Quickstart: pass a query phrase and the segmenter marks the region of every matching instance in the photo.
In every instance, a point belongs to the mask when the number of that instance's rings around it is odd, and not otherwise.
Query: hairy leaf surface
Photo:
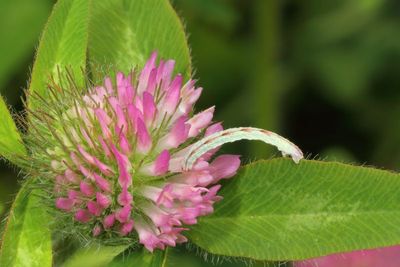
[[[31,93],[35,92],[42,96],[47,96],[47,84],[52,76],[56,82],[60,81],[60,74],[65,73],[66,69],[70,69],[73,74],[78,85],[83,85],[84,78],[81,71],[85,69],[86,61],[90,0],[59,0],[55,6],[49,19],[42,35],[33,68],[29,89]],[[34,103],[30,102],[30,107],[34,107]]]
[[[52,249],[51,234],[47,224],[49,221],[48,215],[39,202],[39,198],[34,191],[29,190],[28,186],[24,186],[17,195],[10,212],[4,233],[2,239],[2,246],[0,252],[0,266],[6,266],[10,267],[17,266],[43,267],[52,266]]]
[[[172,59],[176,60],[177,71],[184,74],[188,77],[191,72],[189,51],[183,27],[177,15],[168,0],[137,0],[133,1],[119,0],[104,0],[97,1],[93,8],[90,25],[89,54],[89,62],[92,67],[92,73],[102,73],[102,68],[111,68],[112,70],[128,72],[134,67],[142,67],[150,55],[152,51],[158,51],[162,58]]]
[[[221,194],[224,198],[221,202],[216,204],[214,214],[200,219],[199,223],[188,232],[191,241],[209,252],[222,255],[237,256],[263,260],[292,260],[309,258],[339,252],[387,246],[400,243],[400,175],[381,170],[338,163],[303,160],[297,165],[287,159],[275,159],[268,161],[262,161],[243,167],[240,172],[223,186]]]
[[[15,156],[23,156],[26,152],[26,151],[24,146],[19,132],[8,109],[6,104],[0,95],[0,118],[1,116],[0,123],[0,156],[2,156],[9,160],[10,162],[17,163]]]
[[[92,267],[107,266],[108,263],[112,261],[114,257],[115,257],[119,254],[126,249],[126,246],[102,246],[96,244],[80,249],[73,254],[62,266],[65,267],[79,267],[83,266],[88,267]]]

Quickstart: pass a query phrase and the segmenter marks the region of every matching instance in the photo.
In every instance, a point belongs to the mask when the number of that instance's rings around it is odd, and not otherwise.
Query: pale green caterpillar
[[[198,158],[208,151],[227,143],[235,142],[241,140],[259,140],[276,147],[285,156],[290,156],[296,164],[303,158],[303,153],[297,146],[281,136],[275,133],[262,129],[247,127],[239,127],[237,128],[232,128],[222,131],[213,134],[200,140],[192,145],[189,151],[186,155],[183,162],[183,169],[186,170],[191,169]]]

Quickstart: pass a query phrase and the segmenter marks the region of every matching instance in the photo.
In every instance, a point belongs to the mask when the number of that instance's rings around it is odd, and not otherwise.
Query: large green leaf
[[[64,72],[67,68],[73,71],[77,84],[83,84],[84,78],[81,70],[86,68],[86,58],[88,34],[89,10],[90,0],[59,0],[55,6],[49,19],[41,39],[33,68],[30,86],[30,92],[36,92],[42,96],[46,95],[47,86],[50,76],[53,76],[56,81],[58,81],[58,70]],[[34,107],[34,102],[29,104]]]
[[[2,238],[2,244],[0,254],[0,266],[14,267],[12,266],[41,267],[52,266],[52,251],[51,234],[47,224],[49,221],[48,215],[40,205],[40,201],[37,195],[30,190],[28,186],[24,186],[17,195],[10,212],[4,234]]]
[[[137,0],[133,1],[121,0],[104,0],[97,1],[93,8],[90,25],[89,44],[89,60],[95,72],[99,68],[110,67],[114,69],[126,72],[130,71],[133,67],[137,66],[141,67],[149,57],[152,51],[157,50],[163,58],[171,58],[176,60],[176,66],[178,71],[188,76],[191,72],[189,51],[183,27],[179,19],[168,0]]]
[[[106,266],[111,267],[134,267],[138,266],[143,267],[165,267],[172,266],[168,264],[169,248],[164,251],[156,250],[152,253],[143,248],[139,250],[133,251],[127,251],[123,253],[119,256],[114,259],[111,263]]]
[[[212,266],[227,267],[245,267],[250,266],[259,267],[278,266],[275,263],[259,262],[252,261],[252,262],[233,259],[224,258],[224,259],[204,255],[197,255],[195,252],[186,250],[185,245],[175,248],[169,247],[164,251],[157,250],[152,253],[142,248],[138,250],[128,250],[116,257],[107,267],[138,267],[136,266],[145,267],[208,267]],[[285,265],[278,265],[283,267]]]
[[[0,123],[0,155],[6,158],[12,162],[17,162],[15,157],[23,156],[26,152],[25,148],[22,141],[21,137],[18,131],[11,115],[2,97],[0,95],[0,118],[1,116]]]
[[[119,254],[125,250],[127,246],[102,246],[95,244],[88,247],[82,248],[80,249],[61,266],[66,267],[79,267],[83,266],[88,267],[97,267],[106,266],[110,262]]]
[[[337,163],[302,160],[298,166],[288,159],[275,159],[251,164],[241,169],[238,175],[226,184],[220,193],[225,197],[216,207],[215,214],[201,219],[198,225],[188,232],[191,241],[209,252],[222,255],[237,256],[263,260],[287,260],[302,259],[339,252],[400,244],[400,175],[386,171]]]

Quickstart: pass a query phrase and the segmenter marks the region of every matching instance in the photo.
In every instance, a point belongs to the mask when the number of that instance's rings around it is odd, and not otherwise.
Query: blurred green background
[[[400,0],[361,0],[357,1],[339,0],[324,1],[316,0],[303,1],[299,0],[174,0],[173,4],[184,21],[192,50],[192,59],[198,84],[205,88],[197,110],[216,104],[216,119],[224,121],[224,127],[245,126],[260,127],[276,131],[299,145],[310,158],[336,160],[377,166],[397,170],[400,162],[400,42]],[[0,0],[0,91],[16,114],[22,110],[21,98],[28,80],[40,34],[55,0]],[[0,169],[0,213],[6,211],[18,187],[17,171],[3,162]],[[244,162],[276,155],[276,152],[263,145],[244,142],[224,148],[226,152],[242,153]]]

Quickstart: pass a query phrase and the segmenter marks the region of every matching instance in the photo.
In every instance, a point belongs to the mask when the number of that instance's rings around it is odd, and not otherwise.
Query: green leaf
[[[108,263],[112,261],[114,257],[115,257],[127,248],[127,246],[102,246],[95,244],[88,247],[80,249],[70,258],[61,266],[66,267],[79,267],[83,266],[88,267],[96,267],[107,266]]]
[[[152,51],[157,50],[163,58],[170,58],[176,60],[177,71],[184,74],[188,77],[191,73],[190,58],[189,52],[183,27],[177,15],[171,6],[168,0],[137,0],[133,1],[121,0],[104,0],[97,1],[93,8],[90,25],[89,44],[89,61],[94,69],[107,66],[120,71],[129,72],[136,66],[142,67],[150,55]]]
[[[68,67],[74,74],[76,81],[78,85],[83,85],[84,78],[82,74],[82,69],[85,70],[88,35],[89,9],[89,4],[90,0],[59,0],[55,6],[45,28],[41,39],[33,68],[30,86],[29,88],[30,92],[37,92],[39,95],[46,96],[47,83],[52,75],[56,81],[59,81],[58,70],[62,72]],[[36,104],[30,102],[31,107]]]
[[[52,252],[51,233],[46,224],[49,220],[48,215],[40,205],[38,196],[28,188],[27,183],[19,192],[12,206],[4,234],[2,238],[2,244],[0,252],[0,266],[4,266],[11,267],[15,266],[40,267],[52,266]]]
[[[245,261],[241,260],[224,258],[224,259],[207,256],[202,256],[192,251],[185,250],[185,245],[182,245],[175,248],[173,247],[169,247],[164,251],[156,250],[152,253],[143,248],[136,250],[129,249],[122,253],[111,262],[107,267],[138,267],[136,266],[145,267],[207,267],[211,266],[230,267],[242,267],[255,266],[253,267],[261,266],[265,267],[272,266],[278,266],[273,263],[270,264],[266,262]]]
[[[276,159],[269,161],[262,161],[246,166],[222,188],[221,195],[225,198],[215,206],[215,213],[200,220],[199,224],[187,232],[192,242],[209,252],[221,255],[237,256],[263,260],[293,260],[314,257],[339,252],[388,246],[400,243],[400,175],[391,172],[370,168],[347,165],[339,163],[302,160],[298,166],[287,159]]]
[[[148,251],[143,247],[138,250],[132,251],[128,251],[123,253],[114,259],[111,263],[106,266],[111,267],[134,267],[138,266],[143,267],[168,267],[173,265],[168,264],[169,261],[168,258],[170,248],[168,248],[164,251],[156,250],[152,253]]]
[[[16,156],[24,156],[26,153],[26,151],[19,133],[11,115],[2,97],[0,95],[0,118],[1,116],[0,125],[0,155],[6,158],[13,163],[17,163]]]

